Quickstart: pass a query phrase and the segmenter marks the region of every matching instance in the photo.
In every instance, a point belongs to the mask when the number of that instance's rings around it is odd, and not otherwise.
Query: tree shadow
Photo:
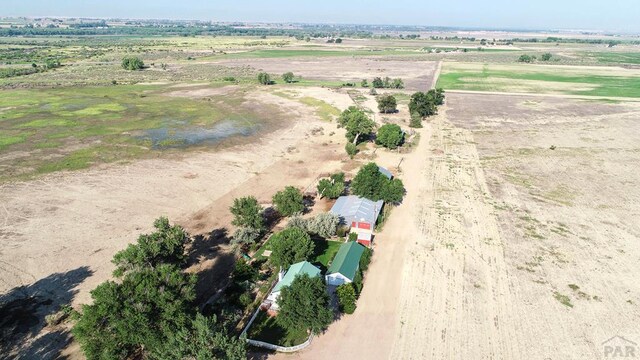
[[[50,359],[58,357],[61,349],[71,340],[71,336],[66,329],[56,329],[40,336],[46,326],[45,317],[59,311],[60,306],[69,304],[79,290],[74,289],[94,272],[85,266],[63,273],[52,274],[30,285],[15,288],[4,294],[0,295],[0,354],[30,359]]]

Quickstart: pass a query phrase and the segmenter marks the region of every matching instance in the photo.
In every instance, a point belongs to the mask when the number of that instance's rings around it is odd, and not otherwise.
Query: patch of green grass
[[[39,119],[23,123],[17,126],[19,128],[33,128],[54,127],[59,127],[72,126],[76,125],[75,121],[67,119]]]
[[[21,143],[25,141],[27,137],[27,135],[16,135],[4,134],[0,133],[0,150],[11,145]]]
[[[338,241],[334,241],[318,240],[316,243],[316,249],[320,249],[322,251],[319,253],[317,253],[311,262],[316,263],[322,264],[323,268],[328,268],[331,262],[335,256],[343,242]],[[317,246],[319,241],[325,242],[321,246]]]
[[[293,346],[298,345],[306,341],[309,336],[306,330],[294,329],[287,328],[277,322],[277,317],[270,317],[264,312],[260,312],[249,329],[247,335],[249,339],[261,341],[281,346]]]
[[[341,114],[340,110],[329,104],[321,100],[311,97],[304,97],[299,99],[300,102],[304,104],[316,108],[316,114],[323,120],[327,121],[331,121],[336,118]]]

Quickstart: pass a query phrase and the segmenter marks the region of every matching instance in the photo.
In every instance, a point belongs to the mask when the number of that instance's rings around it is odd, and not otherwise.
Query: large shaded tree
[[[297,275],[290,286],[282,289],[278,302],[280,308],[278,316],[278,321],[283,325],[288,328],[309,330],[316,334],[321,332],[330,324],[333,319],[333,313],[329,305],[329,297],[326,291],[326,286],[320,277],[316,277],[310,278],[307,274]]]
[[[354,106],[351,106],[342,113],[338,120],[341,125],[347,130],[346,136],[349,142],[351,142],[355,145],[357,145],[362,135],[369,135],[373,130],[375,124],[363,111]]]
[[[428,92],[427,93],[421,92],[416,92],[411,96],[409,106],[410,113],[414,114],[414,113],[418,114],[423,117],[431,116],[437,114],[437,101],[434,93]]]
[[[290,227],[273,235],[269,240],[272,252],[269,258],[271,263],[284,269],[295,263],[306,260],[313,252],[315,245],[306,231],[296,227]]]
[[[235,198],[233,204],[230,208],[230,212],[235,216],[232,222],[234,226],[256,229],[261,231],[265,229],[264,219],[262,215],[263,208],[259,204],[256,198],[252,196],[247,196],[249,197]]]
[[[126,272],[141,269],[145,267],[149,267],[153,268],[159,264],[165,263],[182,264],[185,260],[185,246],[189,238],[187,234],[182,227],[176,225],[171,226],[167,217],[161,217],[154,221],[154,227],[156,231],[150,234],[144,234],[139,236],[137,243],[129,245],[126,249],[116,253],[112,261],[116,266],[113,276],[121,276]]]
[[[402,144],[404,138],[404,134],[402,130],[399,125],[393,124],[385,124],[379,128],[377,134],[376,139],[376,143],[390,149],[395,149]]]
[[[283,190],[278,192],[274,195],[272,199],[276,209],[281,215],[286,216],[290,216],[296,213],[302,212],[304,209],[304,200],[303,195],[300,190],[292,186],[288,186]]]
[[[378,166],[374,163],[369,163],[361,168],[358,173],[354,178],[351,185],[351,190],[353,194],[375,201],[382,200],[386,202],[395,203],[401,202],[405,192],[405,190],[401,180],[397,179],[390,180],[383,174],[379,171]]]
[[[324,178],[319,181],[317,188],[318,193],[319,193],[321,198],[326,197],[331,199],[335,199],[342,195],[345,189],[345,180],[344,173],[337,173],[332,175],[328,178]]]

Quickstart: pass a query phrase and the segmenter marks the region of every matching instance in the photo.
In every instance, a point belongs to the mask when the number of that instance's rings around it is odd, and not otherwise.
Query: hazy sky
[[[570,29],[611,30],[640,32],[640,0],[445,0],[441,1],[425,0],[310,0],[134,0],[0,0],[0,16],[44,16],[142,18],[194,19],[221,21],[305,22],[320,23],[388,24],[535,29]]]

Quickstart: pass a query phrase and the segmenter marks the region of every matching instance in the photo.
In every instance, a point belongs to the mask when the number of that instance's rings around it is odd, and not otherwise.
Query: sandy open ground
[[[402,177],[409,191],[404,204],[395,209],[383,232],[376,239],[376,250],[355,315],[347,316],[331,326],[327,333],[316,338],[310,347],[295,355],[279,355],[275,358],[322,359],[326,358],[409,359],[572,359],[603,358],[604,342],[617,335],[635,342],[640,336],[638,329],[640,288],[633,280],[638,272],[638,185],[638,138],[636,121],[640,108],[632,103],[612,104],[571,99],[497,95],[449,94],[447,107],[422,131],[422,144],[404,159]]]

